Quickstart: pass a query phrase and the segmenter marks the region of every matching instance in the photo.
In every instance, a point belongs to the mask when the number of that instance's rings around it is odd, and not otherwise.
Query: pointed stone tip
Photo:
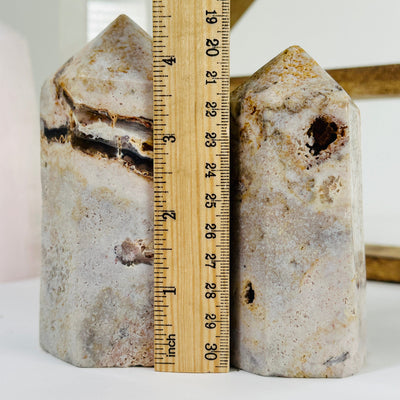
[[[81,76],[85,78],[92,77],[99,79],[99,73],[106,79],[116,71],[122,71],[128,78],[127,72],[134,70],[145,70],[145,79],[152,79],[149,69],[152,63],[151,38],[144,30],[125,14],[121,14],[107,26],[93,39],[88,43],[76,54],[62,66],[56,74],[57,79],[70,74],[69,72],[74,73],[77,80]]]
[[[299,45],[293,45],[284,50],[257,71],[245,82],[232,93],[232,98],[241,97],[247,92],[254,90],[256,91],[265,90],[273,86],[289,89],[290,87],[294,90],[305,85],[315,84],[317,80],[320,86],[341,88],[325,70]]]
[[[81,105],[89,108],[106,110],[111,115],[119,115],[128,116],[132,115],[132,110],[137,109],[137,115],[146,118],[152,119],[152,44],[151,37],[138,25],[127,16],[122,14],[113,21],[100,33],[59,69],[54,78],[54,84],[63,90],[76,107]]]
[[[293,45],[280,53],[257,71],[245,82],[231,93],[231,113],[234,118],[238,118],[243,100],[249,97],[256,96],[259,102],[261,98],[266,102],[274,100],[277,104],[284,103],[289,99],[305,98],[307,95],[311,98],[316,93],[322,96],[335,96],[336,99],[347,102],[351,101],[350,97],[343,89],[303,48],[297,45]],[[300,106],[300,102],[295,107],[291,105],[292,109]]]
[[[56,75],[58,80],[63,80],[64,78],[70,82],[66,87],[73,83],[72,80],[102,79],[103,81],[112,80],[135,80],[152,81],[152,47],[151,37],[138,25],[127,16],[122,14],[112,22],[100,33],[84,47],[63,66]]]
[[[292,45],[282,52],[273,59],[281,59],[288,64],[293,64],[293,61],[298,62],[300,61],[303,64],[310,64],[319,68],[323,70],[319,65],[301,46],[297,45]]]
[[[137,24],[130,18],[126,14],[121,14],[115,19],[102,31],[91,41],[94,42],[100,38],[103,40],[114,37],[118,37],[118,36],[122,37],[128,34],[132,34],[139,33],[145,36],[148,36],[146,32]]]
[[[118,31],[122,31],[127,28],[130,27],[133,29],[137,30],[138,29],[142,30],[133,20],[126,15],[125,14],[121,14],[108,25],[98,36],[102,36],[106,35],[110,32]]]
[[[299,54],[303,53],[307,54],[306,52],[301,46],[297,45],[292,45],[282,52],[287,54],[289,53],[292,54]]]
[[[279,81],[282,82],[288,77],[295,77],[298,79],[306,79],[315,77],[317,75],[325,75],[325,72],[309,54],[301,47],[297,45],[293,45],[280,53],[259,70],[263,76],[274,75],[274,80],[278,74]]]
[[[133,23],[132,19],[131,19],[125,14],[121,14],[112,22],[115,23]]]

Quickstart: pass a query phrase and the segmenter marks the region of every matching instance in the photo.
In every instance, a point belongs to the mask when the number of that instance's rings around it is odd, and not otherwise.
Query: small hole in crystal
[[[250,282],[248,282],[245,288],[245,293],[244,297],[245,297],[246,304],[250,304],[253,303],[255,297],[255,293],[252,287],[252,283]]]
[[[310,153],[316,156],[322,151],[327,149],[327,147],[337,139],[339,129],[336,123],[332,122],[328,122],[326,118],[322,116],[318,116],[311,125],[307,133],[309,137],[313,136],[314,142],[312,145],[306,144],[306,146],[310,149]]]

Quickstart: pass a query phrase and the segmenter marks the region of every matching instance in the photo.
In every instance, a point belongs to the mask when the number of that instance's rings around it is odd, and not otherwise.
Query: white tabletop
[[[294,379],[263,377],[240,371],[233,370],[227,374],[190,374],[156,373],[152,368],[100,369],[81,369],[60,361],[41,349],[38,342],[39,281],[36,279],[0,285],[0,399],[5,400],[27,399],[32,400],[62,400],[143,399],[150,400],[158,398],[163,400],[196,399],[208,400],[215,399],[265,400],[306,399],[336,399],[374,399],[383,400],[400,399],[400,284],[393,284],[369,282],[367,294],[368,336],[368,355],[366,364],[360,373],[352,377],[343,379]]]

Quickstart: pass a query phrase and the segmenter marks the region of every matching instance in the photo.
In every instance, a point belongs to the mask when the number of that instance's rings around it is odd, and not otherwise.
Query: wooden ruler
[[[153,0],[154,147],[155,241],[154,283],[155,369],[159,371],[192,372],[227,372],[229,368],[229,33],[229,0]]]

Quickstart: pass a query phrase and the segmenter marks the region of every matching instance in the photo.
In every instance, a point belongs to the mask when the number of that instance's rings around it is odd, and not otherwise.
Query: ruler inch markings
[[[154,258],[155,370],[163,372],[229,372],[229,155],[229,94],[230,90],[229,67],[230,0],[153,0],[153,43],[154,183],[155,187],[154,206]]]

